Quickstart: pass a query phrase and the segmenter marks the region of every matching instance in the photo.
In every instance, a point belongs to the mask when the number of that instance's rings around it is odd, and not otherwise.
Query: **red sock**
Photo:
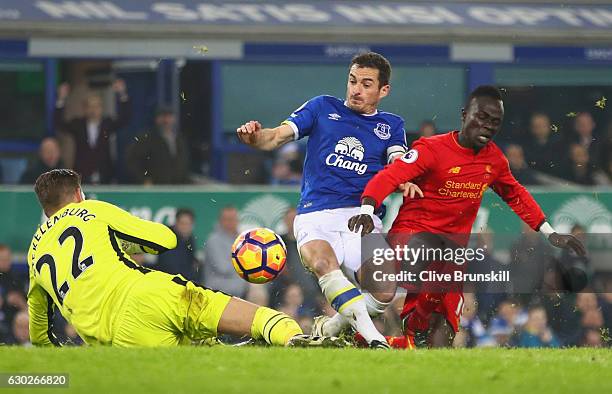
[[[394,337],[390,336],[386,336],[387,341],[392,348],[399,349],[404,349],[408,348],[408,346],[409,342],[407,337],[405,336]]]
[[[389,336],[385,336],[388,343],[392,348],[397,349],[413,349],[414,345],[408,336],[401,336],[397,337]],[[358,347],[368,347],[368,344],[360,333],[355,333],[355,341]]]
[[[357,331],[354,335],[354,339],[356,343],[357,347],[367,347],[369,346],[367,342],[363,336],[358,332]]]

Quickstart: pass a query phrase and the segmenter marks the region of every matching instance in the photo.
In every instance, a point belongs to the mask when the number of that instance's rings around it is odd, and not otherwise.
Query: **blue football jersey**
[[[387,164],[391,157],[404,152],[406,143],[403,119],[397,115],[379,111],[370,115],[359,114],[346,106],[343,100],[330,96],[317,96],[300,107],[284,122],[293,128],[296,140],[309,136],[302,180],[301,197],[297,210],[298,214],[328,209],[361,206],[360,197],[368,181]]]

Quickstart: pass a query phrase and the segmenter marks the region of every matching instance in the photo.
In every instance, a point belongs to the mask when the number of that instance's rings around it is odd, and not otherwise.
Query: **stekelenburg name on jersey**
[[[61,214],[57,214],[50,218],[44,223],[40,225],[37,231],[34,236],[34,241],[32,244],[32,250],[36,251],[37,246],[43,235],[48,231],[58,222],[63,218],[71,216],[81,218],[85,222],[96,217],[96,215],[83,208],[66,208]],[[34,259],[34,256],[31,257]]]

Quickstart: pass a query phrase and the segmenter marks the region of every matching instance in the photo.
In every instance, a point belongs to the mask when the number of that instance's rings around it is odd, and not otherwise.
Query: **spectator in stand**
[[[205,261],[203,267],[203,283],[208,287],[216,289],[238,297],[244,298],[248,288],[248,283],[239,277],[236,273],[231,262],[231,247],[238,234],[239,219],[238,214],[238,210],[232,206],[226,206],[221,210],[217,225],[207,240],[205,250]]]
[[[488,335],[484,326],[478,315],[478,304],[473,293],[464,293],[464,302],[463,311],[460,322],[461,329],[455,338],[454,347],[469,347],[484,346],[490,344],[492,341]]]
[[[436,125],[433,120],[423,120],[420,124],[417,133],[407,133],[406,136],[407,142],[409,146],[418,139],[422,137],[428,137],[432,136],[436,134]]]
[[[601,185],[608,185],[606,186],[612,185],[612,154],[607,161],[603,163],[603,167],[597,170],[593,176],[596,184]],[[612,149],[612,145],[611,145],[609,149]]]
[[[491,338],[491,343],[486,345],[490,345],[500,347],[511,347],[511,342],[512,336],[514,332],[511,326],[508,325],[505,321],[493,319],[490,323],[487,331],[487,335]]]
[[[604,346],[604,341],[602,333],[598,330],[592,329],[586,329],[584,333],[583,342],[579,345],[586,347],[593,347],[598,348]]]
[[[579,112],[574,120],[573,131],[569,141],[582,147],[586,150],[587,155],[590,159],[589,166],[592,171],[600,164],[600,147],[595,134],[595,130],[596,124],[592,116],[589,112]]]
[[[271,175],[270,180],[270,184],[275,185],[300,185],[301,183],[303,169],[302,167],[303,159],[300,153],[300,145],[296,142],[289,142],[278,150],[270,171]]]
[[[525,323],[527,319],[527,315],[516,301],[508,299],[501,302],[498,307],[498,313],[491,321],[489,325],[488,335],[492,337],[498,346],[509,346],[513,334],[516,334]]]
[[[274,163],[272,169],[272,175],[271,179],[270,184],[275,185],[301,185],[301,172],[298,172],[299,167],[296,165],[298,161],[294,159],[295,160],[288,161],[284,159],[277,159]]]
[[[61,84],[58,89],[56,107],[54,119],[56,129],[70,135],[74,141],[75,151],[74,169],[81,174],[84,183],[102,184],[111,182],[114,178],[111,154],[111,146],[109,138],[129,122],[131,115],[131,106],[127,92],[126,84],[123,80],[119,79],[112,84],[113,91],[117,94],[119,103],[116,118],[105,116],[101,97],[97,95],[89,95],[86,99],[84,105],[84,117],[79,117],[66,121],[64,110],[70,91],[70,85],[66,83]]]
[[[270,305],[269,300],[270,298],[268,292],[267,286],[259,284],[250,284],[249,283],[246,298],[244,299],[254,304],[268,306]]]
[[[297,319],[304,314],[302,310],[303,306],[304,296],[302,290],[300,286],[294,283],[289,285],[285,290],[282,302],[280,306],[279,311],[285,313],[291,317]]]
[[[0,293],[6,294],[13,290],[18,290],[22,292],[26,291],[27,275],[18,271],[13,264],[12,252],[9,246],[4,244],[0,244]]]
[[[8,325],[12,322],[17,314],[22,311],[27,311],[27,302],[26,298],[27,284],[27,271],[22,273],[13,263],[11,249],[6,245],[0,243],[0,294],[3,298],[2,314],[4,315],[3,319]]]
[[[570,147],[570,158],[569,167],[564,177],[568,180],[575,183],[585,185],[595,185],[594,174],[594,170],[589,155],[589,150],[584,146],[577,144],[572,144]]]
[[[529,309],[527,322],[525,324],[516,339],[516,344],[518,347],[529,348],[534,348],[551,347],[556,348],[561,346],[559,341],[551,329],[548,325],[546,311],[542,306],[534,306]]]
[[[579,346],[582,335],[580,323],[580,313],[576,308],[576,294],[552,291],[543,295],[542,301],[547,314],[550,326],[557,336],[562,346]]]
[[[594,176],[596,183],[600,185],[612,185],[612,118],[608,124],[605,136],[595,143],[599,144],[598,151],[600,158]]]
[[[551,123],[549,116],[544,113],[537,112],[531,115],[529,130],[529,139],[524,146],[524,153],[528,166],[534,170],[558,177],[562,172],[563,157],[558,156],[561,148],[561,143],[558,136],[552,133]]]
[[[586,289],[577,295],[576,303],[576,307],[581,314],[580,324],[582,328],[582,339],[580,342],[584,344],[584,342],[593,341],[586,337],[590,329],[599,332],[601,335],[604,331],[604,320],[603,311],[599,304],[597,296],[588,289]]]
[[[495,315],[497,305],[506,298],[505,295],[508,290],[508,284],[503,282],[480,282],[473,285],[477,301],[479,318],[486,323]],[[508,268],[498,260],[493,253],[495,250],[495,238],[493,233],[488,229],[482,229],[480,233],[475,237],[476,247],[482,250],[483,257],[482,261],[474,262],[466,266],[469,273],[480,274],[490,273],[492,271],[506,270]]]
[[[177,128],[176,115],[171,107],[161,107],[156,111],[155,120],[155,126],[153,131],[141,134],[126,152],[126,162],[133,181],[142,184],[190,184],[189,169],[189,152],[185,138]]]
[[[505,152],[506,157],[508,160],[510,169],[515,178],[523,185],[535,185],[539,184],[537,177],[533,170],[526,163],[523,148],[519,145],[515,144],[511,144],[506,147]]]
[[[436,126],[433,120],[425,120],[423,121],[422,121],[419,127],[418,133],[420,137],[430,137],[436,134]]]
[[[12,345],[25,346],[31,346],[29,334],[29,319],[27,310],[24,310],[17,313],[14,318],[12,325],[12,334],[9,339],[8,343]]]
[[[61,160],[61,151],[59,143],[57,139],[53,137],[47,137],[42,140],[39,148],[38,157],[35,162],[31,163],[27,170],[24,173],[21,178],[20,183],[25,184],[34,184],[39,175],[54,169],[65,168]]]
[[[153,268],[171,274],[181,274],[188,280],[197,281],[197,272],[199,267],[199,263],[195,257],[196,245],[193,232],[195,216],[192,210],[187,208],[178,208],[175,217],[175,225],[171,228],[177,237],[177,245],[175,249],[166,252],[158,256],[157,263]]]
[[[585,289],[585,291],[578,294],[576,300],[576,308],[584,315],[588,311],[593,310],[597,310],[599,307],[597,300],[597,298],[593,292],[589,289]]]
[[[583,290],[588,283],[588,279],[593,275],[588,256],[578,256],[576,253],[565,250],[563,250],[558,260],[559,265],[558,269],[562,274],[562,287],[555,289],[558,291],[567,291],[575,293]],[[571,234],[578,239],[585,245],[588,245],[586,238],[586,229],[579,224],[575,224],[571,229]]]
[[[524,294],[521,298],[524,304],[530,303],[530,294],[541,291],[544,274],[553,262],[553,254],[549,245],[544,239],[539,232],[534,231],[527,225],[523,223],[522,228],[522,233],[519,239],[512,244],[510,254],[513,280],[512,283],[514,287],[513,292]]]

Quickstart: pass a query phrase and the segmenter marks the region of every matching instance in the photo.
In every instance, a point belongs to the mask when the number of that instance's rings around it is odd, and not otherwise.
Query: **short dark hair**
[[[68,169],[56,169],[40,174],[35,183],[34,189],[41,206],[45,210],[61,208],[61,204],[78,188],[81,186],[81,176],[75,171]]]
[[[193,210],[189,208],[178,208],[175,216],[176,220],[178,220],[180,216],[186,215],[190,216],[193,221],[195,219],[195,215]]]
[[[379,70],[379,88],[389,84],[391,77],[391,66],[389,61],[383,56],[377,53],[373,52],[368,52],[355,55],[352,59],[349,68],[351,68],[354,64],[361,68],[373,68]]]
[[[474,98],[487,97],[491,98],[495,100],[503,101],[502,96],[500,90],[496,87],[492,85],[480,85],[473,90],[469,95],[465,103],[464,107],[467,111],[471,103]]]

